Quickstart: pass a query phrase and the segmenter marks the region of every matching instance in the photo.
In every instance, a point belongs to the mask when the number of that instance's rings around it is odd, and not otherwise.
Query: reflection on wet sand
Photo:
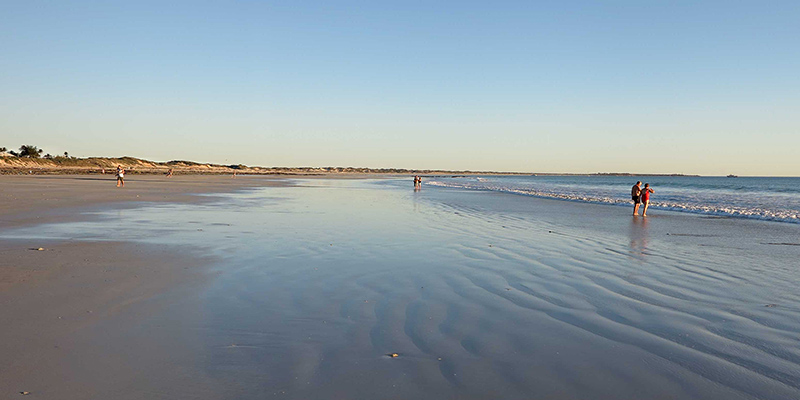
[[[630,251],[632,256],[642,259],[647,253],[648,241],[649,237],[648,230],[648,218],[632,217],[629,227],[630,245]]]
[[[777,399],[800,398],[799,355],[795,345],[800,339],[800,309],[792,258],[780,259],[773,252],[750,256],[764,245],[714,247],[696,243],[697,235],[717,234],[731,229],[731,222],[678,216],[627,219],[628,210],[558,201],[489,193],[430,188],[423,192],[408,192],[407,181],[298,180],[294,186],[272,187],[231,194],[216,203],[196,205],[159,205],[106,213],[88,221],[40,226],[34,231],[5,232],[15,238],[46,234],[61,238],[112,238],[133,242],[152,242],[215,257],[207,273],[214,276],[199,289],[177,288],[168,293],[177,306],[160,311],[147,308],[135,314],[135,329],[111,335],[103,328],[85,340],[103,339],[96,356],[123,363],[129,355],[117,349],[131,342],[189,343],[185,350],[158,345],[158,356],[136,353],[132,361],[172,368],[189,382],[150,379],[156,372],[121,378],[112,387],[140,399],[155,393],[182,393],[197,399],[217,399],[216,393],[197,393],[196,387],[224,388],[224,398],[261,399],[271,392],[285,398],[546,399]],[[753,226],[751,237],[766,238],[776,225],[738,223],[732,227]],[[84,392],[59,399],[85,399]],[[774,243],[791,242],[776,235]],[[109,318],[101,328],[118,322]]]

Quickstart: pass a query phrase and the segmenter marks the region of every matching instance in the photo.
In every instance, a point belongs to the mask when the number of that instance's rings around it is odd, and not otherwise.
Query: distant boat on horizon
[[[727,178],[738,178],[738,176],[733,174],[729,174],[728,176],[727,174]]]

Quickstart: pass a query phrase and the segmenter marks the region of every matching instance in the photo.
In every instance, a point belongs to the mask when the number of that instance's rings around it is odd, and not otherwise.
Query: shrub
[[[22,145],[19,149],[19,157],[37,158],[41,157],[43,150],[36,147],[32,145]]]

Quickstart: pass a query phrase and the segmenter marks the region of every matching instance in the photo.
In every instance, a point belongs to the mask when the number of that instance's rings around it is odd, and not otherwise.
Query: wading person
[[[643,189],[640,197],[643,204],[643,211],[642,216],[646,216],[646,214],[649,204],[650,198],[650,194],[655,192],[654,191],[653,189],[649,187],[649,183],[645,183],[645,185]]]
[[[640,206],[641,202],[640,200],[641,190],[641,181],[637,181],[635,185],[632,187],[631,194],[632,200],[634,203],[634,209],[633,214],[634,216],[638,215],[638,210]]]

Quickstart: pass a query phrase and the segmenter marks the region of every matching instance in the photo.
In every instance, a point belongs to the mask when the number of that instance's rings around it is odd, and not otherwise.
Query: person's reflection
[[[643,258],[646,254],[648,242],[648,218],[642,218],[632,217],[629,231],[630,239],[630,245],[631,255],[632,255],[638,258]]]
[[[415,188],[414,191],[414,195],[410,197],[412,198],[413,210],[415,213],[419,213],[421,211],[420,208],[420,201],[419,194],[416,192],[419,192],[419,189]]]

